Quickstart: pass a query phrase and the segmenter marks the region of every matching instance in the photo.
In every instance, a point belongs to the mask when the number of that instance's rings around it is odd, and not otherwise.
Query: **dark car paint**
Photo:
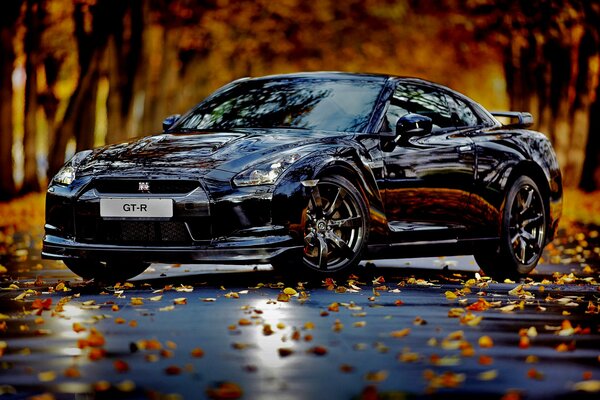
[[[47,196],[46,232],[43,256],[49,258],[108,258],[125,256],[148,261],[245,262],[266,262],[289,251],[300,251],[303,246],[303,213],[311,190],[301,183],[334,173],[347,177],[361,190],[370,212],[368,257],[471,253],[473,243],[498,239],[504,193],[513,178],[524,171],[534,177],[547,195],[549,218],[547,241],[552,238],[559,218],[562,193],[560,173],[553,150],[545,137],[534,131],[505,129],[483,108],[457,92],[421,80],[374,76],[386,82],[366,132],[355,134],[283,129],[279,130],[235,129],[228,132],[177,132],[177,123],[167,133],[97,149],[81,163],[76,180],[68,188],[51,182]],[[184,196],[172,196],[175,204],[175,220],[186,220],[208,228],[193,242],[171,246],[135,244],[81,243],[73,219],[77,216],[88,217],[91,222],[98,220],[100,194],[93,188],[93,180],[109,178],[151,180],[158,179],[192,179],[200,181],[200,189]],[[435,132],[419,137],[412,137],[403,145],[390,145],[389,135],[379,133],[388,98],[398,80],[430,86],[468,102],[481,119],[483,124],[475,129]],[[236,187],[232,181],[235,175],[254,164],[295,148],[304,156],[279,177],[275,185]],[[324,74],[333,78],[376,79],[371,75]],[[285,79],[305,79],[313,74],[287,75]]]

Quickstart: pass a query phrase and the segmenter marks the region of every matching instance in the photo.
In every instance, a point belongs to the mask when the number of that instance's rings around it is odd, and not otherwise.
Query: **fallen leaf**
[[[390,336],[394,338],[402,338],[410,334],[411,330],[410,328],[405,328],[405,329],[394,331],[390,333]]]
[[[290,287],[286,287],[283,291],[284,294],[291,296],[293,296],[297,294],[297,291],[294,289]]]
[[[480,355],[478,361],[479,364],[482,365],[489,365],[493,364],[493,358],[490,356],[484,355]]]
[[[450,300],[457,299],[458,297],[455,292],[451,291],[446,291],[445,293],[446,299]]]
[[[481,348],[490,348],[494,346],[494,344],[492,338],[489,336],[486,335],[479,338],[478,343]]]
[[[529,348],[530,342],[530,340],[528,336],[520,336],[518,347],[522,349],[526,349]]]
[[[462,316],[465,312],[466,311],[462,308],[451,308],[448,312],[448,317],[451,318],[458,318]]]
[[[476,302],[470,305],[466,308],[467,310],[476,311],[483,311],[488,310],[491,306],[491,304],[484,299],[483,298],[479,298]]]
[[[586,380],[588,381],[577,382],[572,385],[572,389],[575,391],[581,391],[585,392],[592,393],[600,392],[600,380]]]
[[[328,351],[327,350],[324,346],[316,346],[307,350],[307,353],[313,354],[318,356],[322,356],[326,355]]]
[[[279,356],[283,358],[286,357],[287,357],[293,354],[293,349],[289,348],[279,348],[278,351]]]
[[[143,299],[144,298],[138,297],[132,297],[130,301],[130,304],[134,306],[144,305],[142,304],[144,304]]]
[[[131,392],[135,390],[136,386],[134,382],[130,380],[125,380],[121,382],[116,384],[115,387],[121,392],[127,393]]]
[[[120,373],[124,373],[129,371],[130,367],[129,366],[125,361],[121,360],[116,360],[113,362],[113,366],[116,372]]]
[[[91,348],[89,352],[88,357],[91,361],[97,361],[105,357],[106,352],[104,349],[100,348]]]
[[[478,374],[478,379],[482,381],[490,381],[496,379],[498,376],[498,371],[496,370],[488,370],[490,371],[485,371]]]
[[[64,376],[70,378],[77,378],[81,377],[81,374],[78,368],[74,366],[73,366],[66,368],[64,372]]]
[[[46,371],[42,372],[39,372],[38,375],[38,380],[41,382],[50,382],[55,380],[56,378],[56,372],[54,371]]]
[[[536,369],[534,368],[532,368],[528,370],[527,374],[528,378],[538,380],[543,380],[544,378],[544,374]]]
[[[540,358],[534,355],[528,355],[525,360],[525,363],[538,363]]]
[[[206,394],[208,398],[216,400],[235,399],[241,398],[243,395],[243,391],[240,386],[235,383],[226,381],[224,382],[219,382],[214,385],[206,389]]]
[[[385,381],[388,377],[389,376],[389,372],[385,370],[380,370],[378,371],[371,371],[365,374],[364,379],[369,382],[377,383]]]
[[[282,302],[289,302],[290,298],[290,296],[284,293],[280,293],[277,298],[277,301]]]
[[[200,358],[204,356],[204,352],[201,348],[197,347],[198,348],[194,348],[191,352],[191,356],[195,358]]]
[[[181,368],[175,365],[171,365],[167,367],[166,367],[164,371],[167,375],[177,375],[181,374],[182,370]]]

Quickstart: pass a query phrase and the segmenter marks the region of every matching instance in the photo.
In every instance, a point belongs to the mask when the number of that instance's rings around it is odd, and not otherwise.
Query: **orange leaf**
[[[196,358],[200,358],[204,356],[204,352],[201,348],[197,347],[198,348],[194,348],[191,352],[192,357]]]
[[[208,388],[206,391],[207,396],[211,399],[218,400],[233,399],[237,399],[242,397],[243,393],[242,389],[236,383],[230,382],[219,382],[216,386]]]
[[[124,361],[120,360],[116,360],[113,364],[115,371],[119,373],[124,373],[129,371],[129,365]]]
[[[491,304],[484,299],[479,297],[478,301],[472,304],[467,307],[467,310],[476,311],[484,311],[490,308]]]

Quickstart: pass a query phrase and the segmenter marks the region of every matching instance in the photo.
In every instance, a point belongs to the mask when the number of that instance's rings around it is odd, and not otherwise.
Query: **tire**
[[[369,226],[368,208],[360,191],[347,179],[338,175],[321,177],[315,187],[310,188],[311,196],[306,207],[303,212],[304,230],[304,252],[300,254],[273,262],[274,268],[285,275],[296,274],[304,277],[315,278],[323,278],[353,271],[360,261],[362,252],[368,238]]]
[[[541,256],[546,240],[547,221],[546,210],[541,193],[536,183],[530,177],[522,176],[515,180],[506,196],[502,213],[502,220],[500,240],[498,246],[475,253],[475,258],[478,264],[485,273],[496,279],[516,279],[532,271],[536,266]]]
[[[81,277],[85,280],[93,279],[97,282],[112,283],[119,282],[123,282],[140,274],[146,270],[150,263],[139,262],[133,261],[128,263],[108,262],[89,260],[65,260],[63,261],[70,270]]]

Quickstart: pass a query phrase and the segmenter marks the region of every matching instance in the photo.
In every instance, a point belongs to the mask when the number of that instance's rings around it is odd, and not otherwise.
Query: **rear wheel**
[[[507,194],[503,211],[501,235],[499,245],[494,248],[483,249],[475,254],[475,258],[480,267],[489,275],[495,278],[516,278],[533,270],[540,259],[546,238],[546,211],[541,193],[535,182],[527,176],[521,176],[514,182]]]
[[[278,260],[274,266],[285,274],[308,271],[317,276],[325,276],[332,275],[342,272],[349,272],[359,263],[361,254],[368,237],[368,209],[360,192],[352,183],[342,176],[334,175],[321,178],[315,186],[311,188],[311,195],[305,210],[304,221],[304,250],[301,259]]]
[[[81,277],[85,280],[95,279],[95,281],[111,283],[125,281],[138,275],[145,271],[150,263],[135,261],[129,263],[115,262],[109,262],[90,260],[64,260],[64,262],[70,270]]]

